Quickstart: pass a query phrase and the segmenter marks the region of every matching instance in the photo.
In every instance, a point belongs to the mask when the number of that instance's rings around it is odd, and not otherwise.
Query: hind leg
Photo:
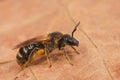
[[[36,56],[35,53],[37,52],[38,48],[36,48],[32,50],[29,56],[27,61],[22,65],[21,64],[22,69],[23,69],[29,66],[29,64],[33,61]]]
[[[21,68],[24,69],[29,66],[29,65],[33,60],[33,59],[29,57],[29,58],[25,63],[21,65]]]

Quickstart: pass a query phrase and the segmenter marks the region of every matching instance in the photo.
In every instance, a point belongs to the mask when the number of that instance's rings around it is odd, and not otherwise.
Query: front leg
[[[81,54],[72,46],[71,47],[77,54]]]

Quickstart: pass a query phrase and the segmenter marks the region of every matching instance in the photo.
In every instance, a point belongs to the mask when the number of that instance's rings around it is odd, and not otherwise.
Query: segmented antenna
[[[77,29],[78,25],[79,27],[80,22],[80,20],[76,25],[73,31],[72,32],[72,38],[74,34],[74,33]]]

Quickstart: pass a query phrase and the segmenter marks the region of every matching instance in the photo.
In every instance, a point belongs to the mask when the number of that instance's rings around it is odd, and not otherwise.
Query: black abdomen
[[[19,52],[16,57],[17,59],[17,63],[20,65],[25,64],[28,60],[29,56],[33,54],[34,52],[35,51],[39,49],[44,49],[44,45],[40,43],[33,43],[35,44],[31,44],[23,47],[19,49]]]

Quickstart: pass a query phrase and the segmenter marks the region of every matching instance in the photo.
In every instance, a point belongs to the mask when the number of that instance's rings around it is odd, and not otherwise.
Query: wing
[[[16,49],[30,44],[38,42],[44,42],[44,43],[50,40],[50,36],[46,35],[41,35],[43,36],[39,36],[28,40],[24,41],[19,44],[18,44],[12,49]]]

